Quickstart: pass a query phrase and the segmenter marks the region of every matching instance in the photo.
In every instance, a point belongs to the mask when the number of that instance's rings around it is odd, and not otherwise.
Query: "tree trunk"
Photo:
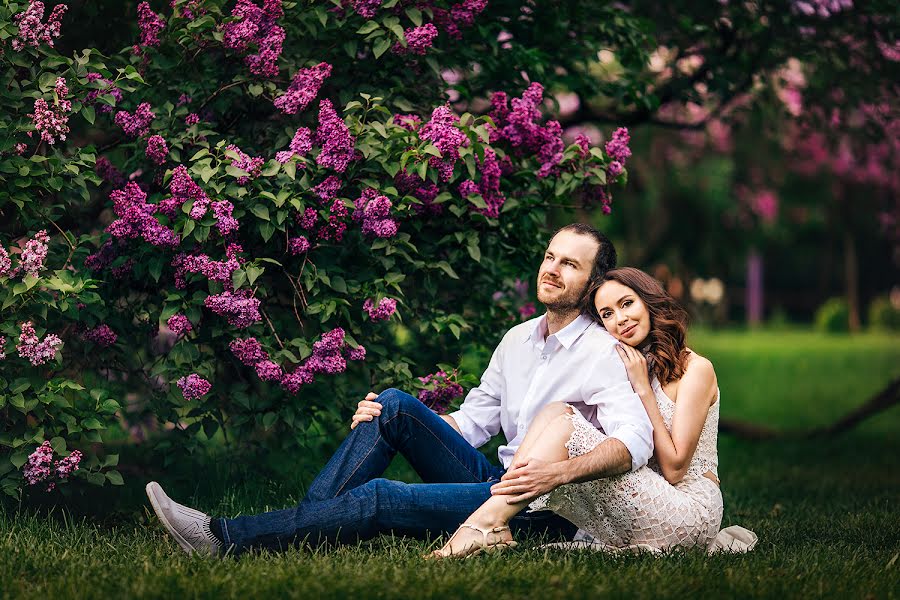
[[[859,290],[859,278],[858,263],[855,240],[852,234],[849,230],[844,230],[844,263],[846,294],[849,312],[849,328],[851,332],[859,332],[861,328]]]

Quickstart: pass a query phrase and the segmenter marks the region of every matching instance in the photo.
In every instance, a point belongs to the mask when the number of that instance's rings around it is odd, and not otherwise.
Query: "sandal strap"
[[[509,531],[510,529],[509,525],[496,527],[489,529],[484,529],[473,524],[467,523],[462,523],[456,531],[464,527],[477,531],[482,534],[483,538],[482,541],[484,546],[488,546],[488,535],[492,533],[499,533],[505,531]]]

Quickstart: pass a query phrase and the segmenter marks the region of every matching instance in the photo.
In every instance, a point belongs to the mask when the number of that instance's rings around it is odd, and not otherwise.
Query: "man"
[[[306,498],[294,508],[231,519],[216,519],[173,502],[154,481],[147,485],[147,494],[164,527],[186,551],[219,555],[255,548],[281,549],[297,542],[348,542],[370,538],[384,532],[421,536],[453,530],[492,494],[508,494],[517,501],[543,494],[559,484],[561,468],[570,482],[619,474],[645,465],[652,452],[652,427],[638,396],[633,392],[611,335],[582,313],[582,303],[589,284],[615,266],[616,252],[607,237],[589,225],[574,224],[561,228],[551,239],[537,276],[537,297],[546,306],[546,314],[510,329],[496,349],[478,387],[472,389],[457,412],[439,417],[410,395],[391,389],[362,401],[352,419],[351,432],[310,486]],[[506,472],[533,416],[550,401],[563,401],[579,406],[586,417],[610,437],[580,460],[554,465],[538,462]],[[537,530],[570,540],[576,527],[556,515],[522,513],[511,521],[512,531]],[[398,451],[407,459],[425,483],[411,484],[379,478]],[[502,430],[508,442],[499,449],[500,468],[475,449]]]

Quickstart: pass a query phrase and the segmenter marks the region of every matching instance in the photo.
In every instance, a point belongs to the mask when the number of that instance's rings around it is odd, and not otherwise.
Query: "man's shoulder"
[[[617,341],[602,325],[592,321],[586,328],[579,340],[579,345],[587,348],[596,349],[610,349],[616,345]]]
[[[524,341],[531,337],[534,330],[538,325],[543,316],[543,315],[528,320],[518,324],[508,330],[504,335],[501,343],[506,343],[517,342],[524,343]]]

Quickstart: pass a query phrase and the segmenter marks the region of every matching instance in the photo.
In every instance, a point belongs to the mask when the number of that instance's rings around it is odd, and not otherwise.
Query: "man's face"
[[[588,284],[594,260],[599,249],[599,244],[593,238],[570,231],[561,231],[552,238],[544,256],[537,278],[537,298],[550,311],[567,311],[576,309]]]

